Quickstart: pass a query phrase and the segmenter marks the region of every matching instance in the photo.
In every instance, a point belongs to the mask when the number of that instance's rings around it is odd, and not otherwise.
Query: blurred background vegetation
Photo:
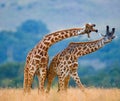
[[[28,52],[46,35],[57,30],[69,28],[74,27],[82,27],[85,23],[92,22],[96,24],[98,29],[100,33],[105,34],[105,27],[107,24],[111,27],[116,27],[116,33],[117,38],[99,50],[95,52],[82,57],[79,60],[79,67],[78,72],[82,82],[85,86],[106,87],[115,87],[120,88],[120,37],[119,33],[120,23],[119,24],[120,13],[118,13],[120,10],[119,4],[120,2],[119,0],[115,0],[111,2],[110,0],[90,0],[92,1],[84,0],[69,0],[64,1],[54,0],[53,1],[47,0],[45,2],[41,0],[21,0],[19,1],[14,0],[10,1],[1,1],[0,4],[0,87],[13,87],[18,88],[23,86],[23,77],[25,60]],[[62,41],[52,46],[49,51],[50,61],[55,55],[66,47],[70,43],[68,42],[88,41],[96,40],[101,37],[95,33],[91,33],[91,39],[87,39],[86,36],[73,37]],[[38,84],[37,77],[35,77],[33,87],[36,87]],[[72,79],[70,82],[70,86],[75,86],[75,83]],[[58,81],[55,79],[54,84]]]

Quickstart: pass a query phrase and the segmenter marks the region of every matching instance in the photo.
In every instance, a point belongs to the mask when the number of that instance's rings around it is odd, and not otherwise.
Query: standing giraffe
[[[111,32],[109,32],[109,26],[107,26],[106,31],[106,35],[102,36],[104,37],[100,39],[95,41],[87,42],[74,42],[73,44],[73,42],[68,45],[68,47],[61,52],[56,55],[52,60],[50,64],[47,77],[48,81],[47,89],[46,92],[48,93],[50,91],[50,87],[55,76],[57,75],[58,77],[58,91],[65,90],[67,89],[68,84],[70,77],[71,76],[75,81],[78,86],[83,91],[84,91],[84,87],[80,81],[77,71],[78,67],[78,58],[87,54],[89,54],[95,51],[96,51],[101,48],[106,44],[112,41],[112,38],[113,40],[115,36],[113,36],[113,35],[115,31],[115,27],[114,29],[113,27]]]
[[[46,77],[47,70],[46,70],[48,66],[49,57],[48,54],[48,50],[50,47],[52,45],[57,42],[69,37],[81,35],[88,34],[88,37],[90,37],[89,35],[91,31],[96,32],[98,31],[95,28],[94,30],[95,24],[86,24],[85,27],[81,28],[75,28],[63,30],[52,33],[46,36],[28,53],[26,60],[24,71],[24,92],[30,92],[31,87],[34,75],[36,74],[38,76],[39,84],[39,89],[42,91],[44,91],[44,84]]]

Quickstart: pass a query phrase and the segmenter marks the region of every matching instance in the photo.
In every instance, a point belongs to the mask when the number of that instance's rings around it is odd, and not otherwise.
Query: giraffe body
[[[48,50],[52,44],[53,45],[55,43],[64,39],[67,38],[74,36],[83,35],[87,33],[89,38],[89,33],[92,31],[97,32],[97,30],[93,28],[96,25],[92,24],[86,24],[85,28],[75,28],[64,30],[58,31],[50,34],[46,36],[28,53],[26,60],[24,71],[24,91],[26,92],[30,92],[31,87],[34,76],[35,75],[39,76],[38,77],[39,83],[39,89],[42,91],[44,91],[44,83],[46,78],[48,63],[49,59]]]
[[[78,58],[85,55],[90,53],[93,52],[94,52],[101,48],[107,43],[111,42],[111,41],[113,38],[114,31],[115,31],[113,27],[112,32],[109,32],[108,27],[107,29],[107,34],[102,38],[98,40],[90,42],[78,42],[70,43],[66,49],[65,49],[61,52],[56,55],[52,60],[49,67],[48,74],[47,78],[48,78],[47,92],[49,92],[50,88],[50,87],[55,76],[58,76],[58,91],[60,91],[66,89],[67,89],[68,83],[71,76],[75,81],[79,88],[83,91],[84,91],[84,87],[80,81],[77,71],[78,67]],[[109,35],[109,39],[108,37]]]

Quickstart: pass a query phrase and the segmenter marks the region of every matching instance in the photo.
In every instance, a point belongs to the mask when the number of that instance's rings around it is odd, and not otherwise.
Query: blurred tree
[[[25,33],[39,34],[45,34],[49,32],[49,30],[47,28],[46,24],[41,21],[29,20],[28,20],[24,22],[23,23],[22,25],[18,27],[18,31],[21,31]]]
[[[0,31],[0,63],[14,61],[25,61],[26,56],[29,50],[33,48],[35,45],[36,44],[40,41],[45,34],[49,32],[48,28],[47,28],[46,24],[45,24],[41,21],[32,20],[28,20],[24,22],[23,23],[23,24],[18,27],[16,32],[8,31]]]
[[[2,87],[17,87],[17,85],[20,85],[22,83],[23,79],[23,74],[24,64],[22,63],[13,62],[10,62],[2,64],[0,66],[0,76],[1,80],[0,85]]]

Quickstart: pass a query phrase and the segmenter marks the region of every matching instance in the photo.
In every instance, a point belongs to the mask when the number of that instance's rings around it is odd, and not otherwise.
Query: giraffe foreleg
[[[58,92],[65,90],[64,89],[64,79],[60,76],[58,76]]]
[[[37,69],[33,66],[31,66],[28,71],[28,82],[27,89],[28,87],[27,92],[30,92],[31,90],[31,88],[33,80],[36,70]]]
[[[77,70],[72,70],[74,71],[71,71],[70,75],[75,81],[79,88],[80,88],[83,92],[85,88],[84,87],[81,82],[77,72]]]
[[[40,75],[38,78],[39,78],[39,90],[42,92],[44,92],[45,79],[46,79],[47,72],[46,68],[41,68],[39,69]]]

